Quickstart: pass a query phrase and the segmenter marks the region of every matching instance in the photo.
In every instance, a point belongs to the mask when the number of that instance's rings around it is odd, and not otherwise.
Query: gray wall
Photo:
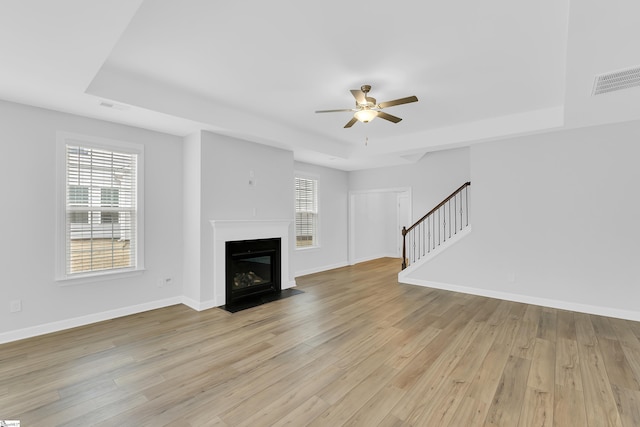
[[[0,101],[0,115],[2,122],[0,129],[0,179],[3,183],[3,208],[0,213],[3,226],[1,268],[3,275],[0,290],[0,342],[31,334],[36,334],[164,305],[177,301],[182,291],[182,138],[23,105]],[[56,256],[56,197],[64,189],[56,187],[56,131],[62,131],[141,144],[145,147],[145,272],[133,277],[97,281],[88,284],[66,285],[54,281]],[[22,300],[22,312],[9,313],[9,303],[15,300]],[[158,288],[158,280],[170,276],[174,282],[169,286]]]
[[[295,161],[294,169],[297,175],[318,179],[318,217],[319,223],[318,227],[319,247],[294,250],[293,264],[296,276],[307,274],[347,265],[348,261],[347,247],[348,235],[347,221],[348,179],[347,172]]]
[[[638,162],[640,155],[640,122],[631,122],[512,139],[475,145],[471,149],[471,221],[473,229],[470,235],[417,271],[412,277],[422,280],[468,287],[471,292],[512,298],[581,311],[599,312],[608,315],[639,319],[640,282],[640,203],[637,186],[640,181]]]

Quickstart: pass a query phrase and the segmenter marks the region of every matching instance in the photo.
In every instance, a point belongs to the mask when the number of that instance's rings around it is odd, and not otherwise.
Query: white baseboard
[[[337,263],[320,267],[313,268],[311,269],[303,270],[295,272],[295,277],[297,277],[312,274],[330,270],[347,266],[350,265],[346,262],[339,262],[341,263]]]
[[[281,289],[286,289],[294,287],[298,286],[297,285],[297,284],[294,277],[294,279],[290,280],[287,284],[283,284],[281,287]]]
[[[181,303],[196,311],[203,311],[217,306],[214,300],[203,301],[201,302],[185,296],[181,296]]]
[[[73,328],[125,316],[165,307],[182,303],[182,297],[179,296],[170,298],[116,309],[49,323],[7,332],[0,334],[0,344],[6,343]]]
[[[414,285],[439,289],[481,296],[510,301],[535,305],[565,310],[610,317],[636,321],[640,321],[640,312],[620,309],[610,307],[596,306],[566,301],[543,298],[519,294],[463,286],[403,277],[399,276],[399,282]]]

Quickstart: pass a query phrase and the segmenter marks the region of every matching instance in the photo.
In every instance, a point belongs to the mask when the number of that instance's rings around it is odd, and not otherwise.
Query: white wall
[[[397,224],[398,220],[397,216],[398,193],[394,192],[369,192],[352,194],[352,205],[354,219],[353,224],[352,241],[354,246],[352,264],[383,257],[397,257]]]
[[[318,180],[319,232],[320,247],[294,250],[294,256],[293,261],[296,277],[302,275],[339,267],[347,265],[348,261],[347,247],[348,235],[347,223],[348,207],[348,173],[346,172],[295,161],[294,170],[301,176],[311,177]]]
[[[0,115],[2,122],[0,129],[0,180],[3,184],[1,218],[2,230],[0,305],[0,342],[10,340],[177,302],[182,291],[182,150],[180,138],[139,129],[23,105],[0,101]],[[56,198],[56,131],[63,131],[137,143],[145,145],[145,272],[139,276],[78,285],[63,286],[54,281],[56,246],[55,238]],[[9,313],[10,301],[22,300],[22,312]],[[174,282],[169,286],[158,288],[158,280],[170,276]]]
[[[470,176],[469,149],[465,148],[439,151],[426,154],[420,161],[409,165],[349,172],[349,191],[411,187],[412,191],[412,217],[414,221],[420,218],[461,185],[468,181]]]
[[[572,309],[640,320],[640,261],[640,203],[637,186],[640,181],[640,122],[627,123],[551,133],[476,145],[471,147],[471,222],[474,228],[470,235],[413,274],[414,279],[467,287],[470,292]]]
[[[183,254],[183,295],[191,301],[197,302],[201,300],[201,223],[201,206],[202,190],[201,175],[202,171],[201,156],[201,136],[200,132],[185,137],[183,141],[183,206]]]
[[[353,212],[351,224],[351,262],[355,263],[383,256],[394,256],[400,230],[397,229],[397,192],[384,192],[390,189],[411,189],[411,222],[403,225],[409,226],[429,211],[461,185],[470,179],[469,148],[462,148],[429,153],[416,163],[408,165],[349,172],[349,189],[352,195],[351,208]]]
[[[213,280],[213,231],[210,220],[293,220],[294,201],[293,152],[262,145],[226,136],[203,131],[185,138],[185,207],[185,265],[190,271],[186,272],[185,297],[189,298],[188,304],[200,309],[212,306],[214,297]],[[289,278],[293,281],[293,272],[289,271]],[[248,185],[250,177],[255,185]]]

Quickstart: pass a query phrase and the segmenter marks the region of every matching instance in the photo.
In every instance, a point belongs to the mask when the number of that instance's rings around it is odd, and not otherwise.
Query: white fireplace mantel
[[[285,289],[295,286],[295,282],[289,280],[289,258],[290,254],[289,245],[289,236],[292,220],[210,220],[213,230],[213,276],[214,306],[221,306],[225,304],[226,291],[225,284],[225,269],[226,241],[232,241],[251,240],[256,239],[281,238],[281,288]]]

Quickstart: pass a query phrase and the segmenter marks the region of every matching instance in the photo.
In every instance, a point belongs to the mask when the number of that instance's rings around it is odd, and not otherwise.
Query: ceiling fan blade
[[[349,128],[353,126],[358,120],[354,117],[343,127],[345,128]]]
[[[335,109],[333,110],[318,110],[314,112],[317,113],[321,113],[338,112],[344,112],[349,111],[351,112],[356,110],[354,109]]]
[[[349,91],[351,92],[355,99],[358,104],[366,104],[366,97],[363,91],[361,90],[353,90]]]
[[[409,96],[411,97],[407,97],[394,100],[380,103],[378,106],[380,108],[385,108],[389,107],[418,101],[418,98],[415,96]]]
[[[377,117],[396,123],[400,122],[403,119],[381,111],[378,111]]]

